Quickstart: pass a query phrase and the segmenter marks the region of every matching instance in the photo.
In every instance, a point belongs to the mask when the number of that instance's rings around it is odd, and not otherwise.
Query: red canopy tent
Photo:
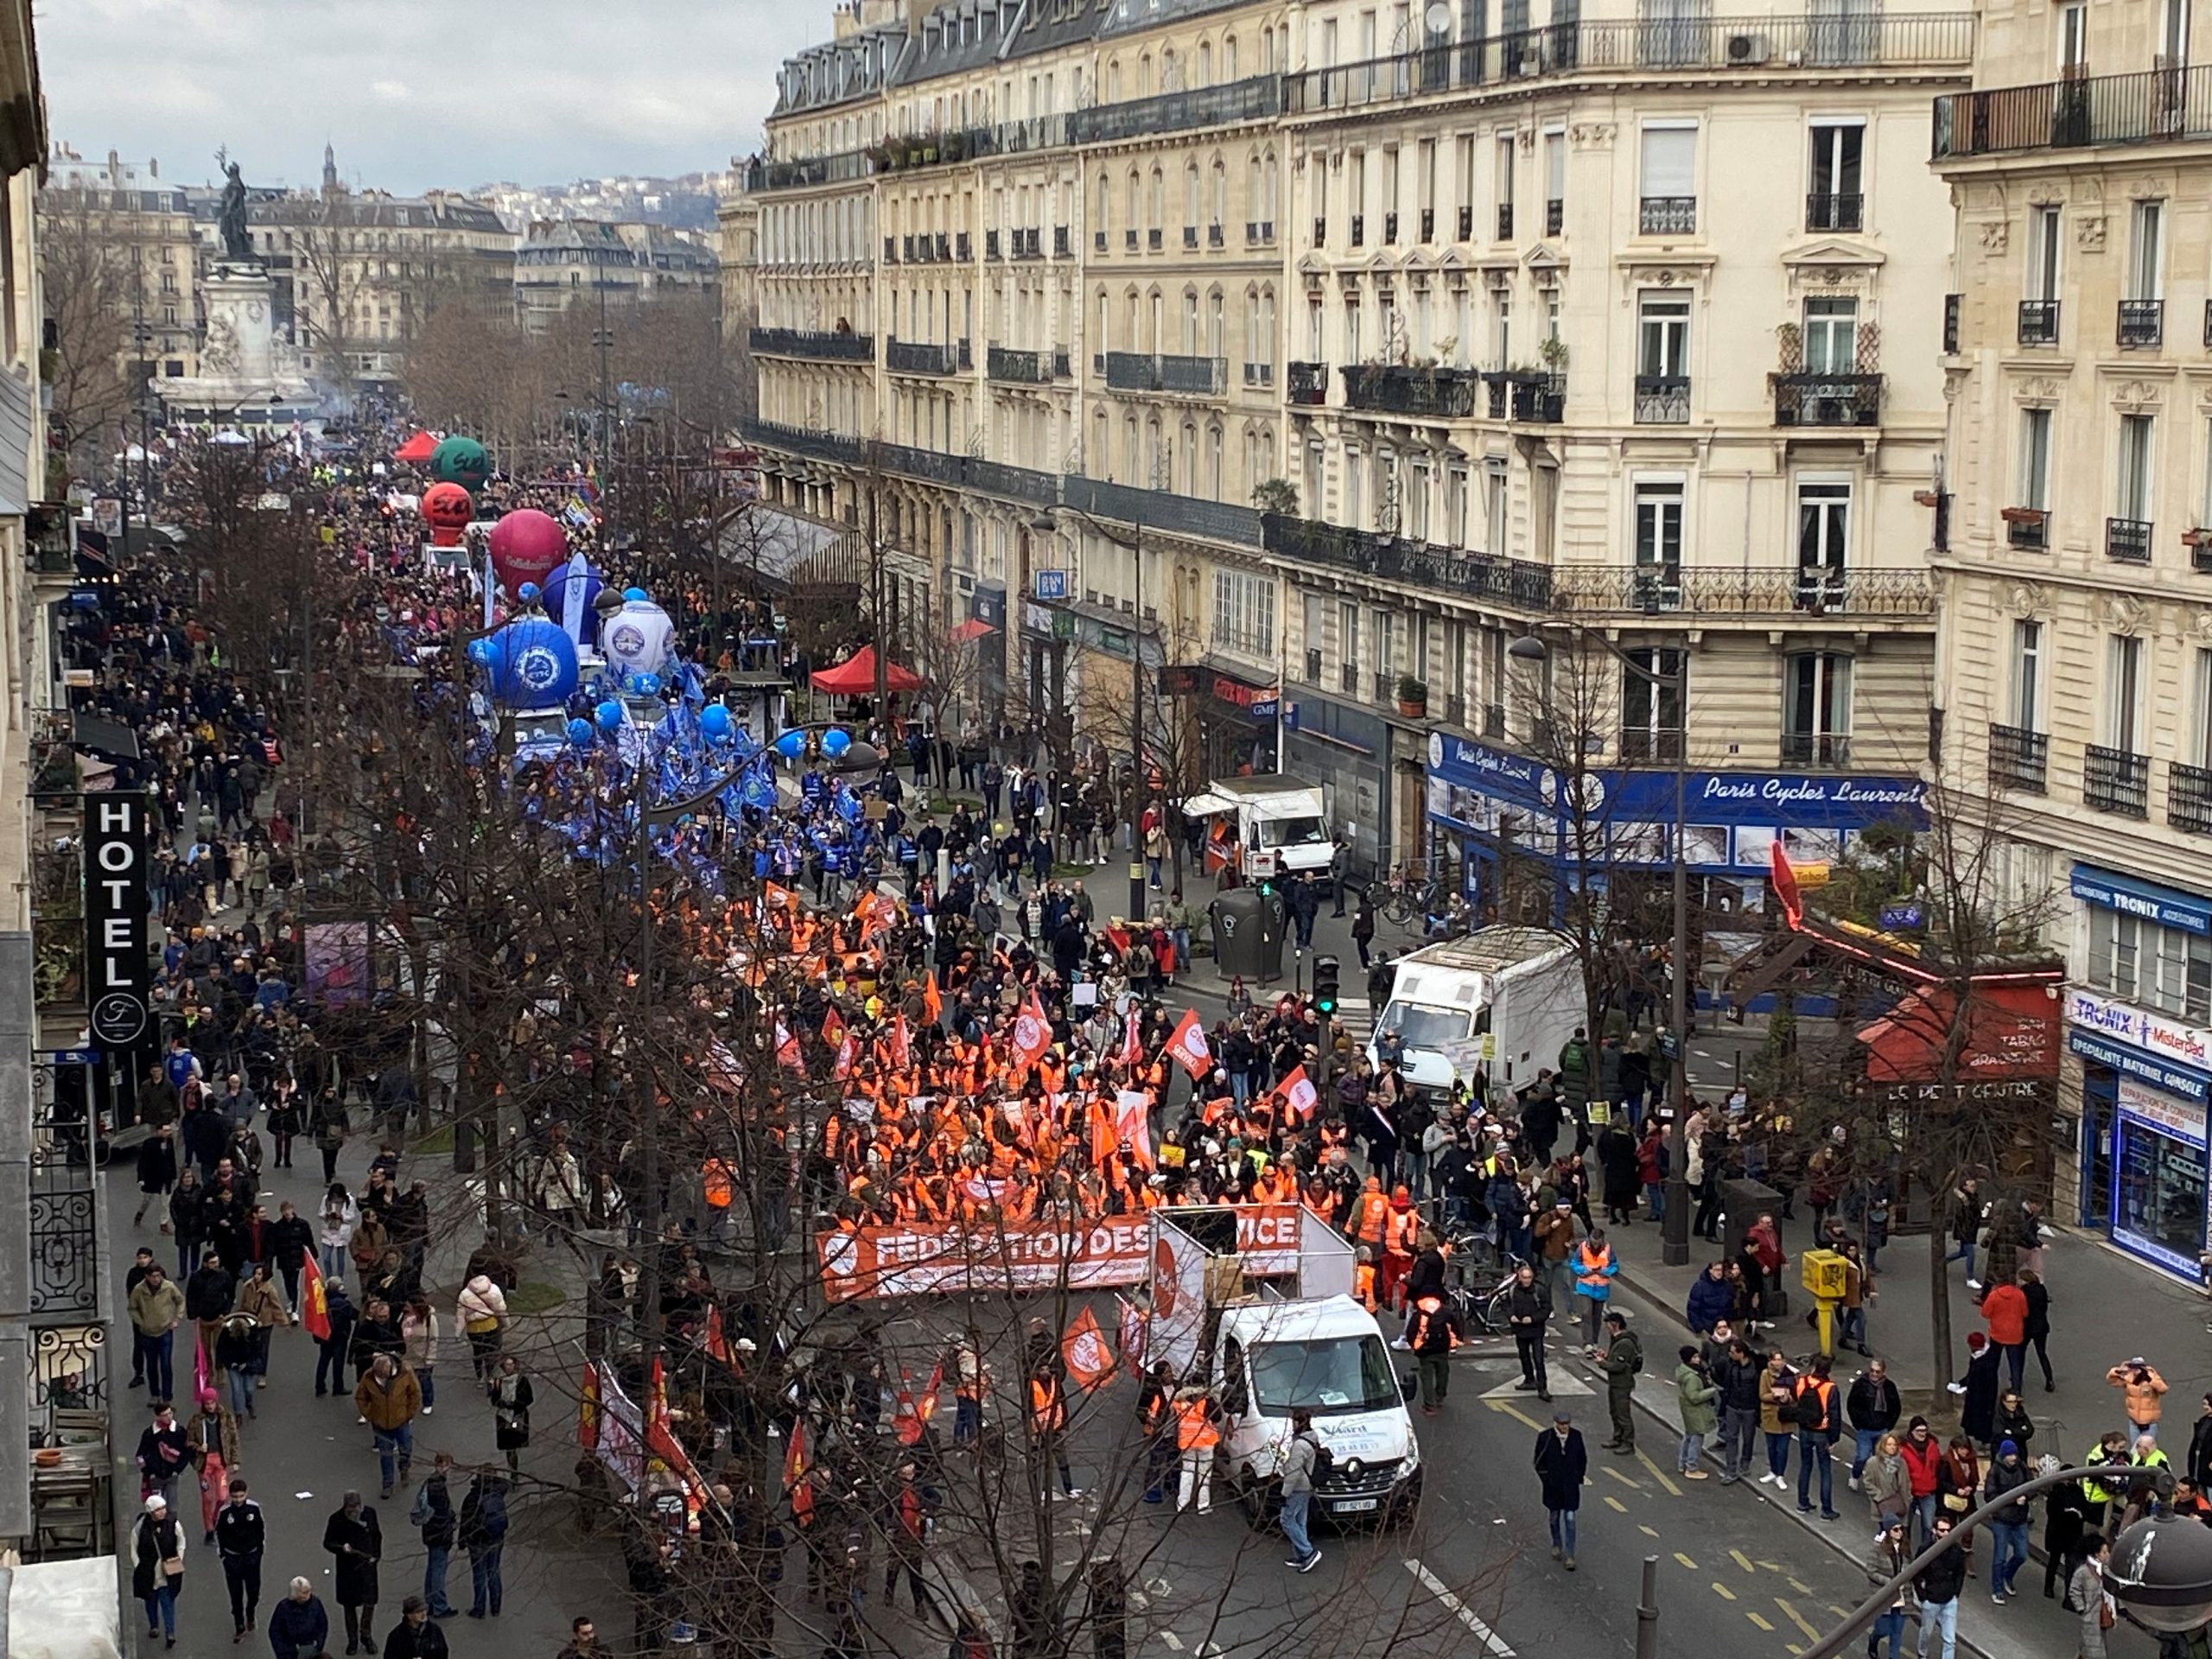
[[[876,659],[873,646],[863,647],[849,660],[810,676],[813,689],[839,696],[872,696],[876,689]],[[885,664],[883,688],[890,692],[912,691],[920,690],[923,683],[916,674],[893,663]]]
[[[430,461],[436,449],[437,441],[429,431],[417,429],[394,453],[394,459],[401,462],[417,464]]]

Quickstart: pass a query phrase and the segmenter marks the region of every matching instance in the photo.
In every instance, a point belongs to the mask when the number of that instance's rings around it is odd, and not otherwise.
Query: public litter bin
[[[1249,886],[1221,893],[1209,906],[1217,971],[1224,978],[1236,976],[1255,982],[1281,977],[1281,959],[1286,928],[1286,906],[1281,896]]]

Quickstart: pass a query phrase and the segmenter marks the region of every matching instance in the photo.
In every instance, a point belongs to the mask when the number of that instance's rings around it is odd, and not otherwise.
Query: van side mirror
[[[1408,1374],[1399,1376],[1399,1383],[1402,1401],[1409,1404],[1416,1398],[1418,1391],[1418,1378],[1416,1375]]]

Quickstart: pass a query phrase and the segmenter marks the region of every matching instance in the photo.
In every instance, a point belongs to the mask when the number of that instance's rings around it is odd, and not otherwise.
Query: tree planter
[[[1425,700],[1418,701],[1400,697],[1395,703],[1396,711],[1400,717],[1409,719],[1425,718],[1427,713]]]
[[[2046,515],[2045,510],[2015,507],[2000,510],[2000,518],[2007,524],[2039,524],[2044,521]]]

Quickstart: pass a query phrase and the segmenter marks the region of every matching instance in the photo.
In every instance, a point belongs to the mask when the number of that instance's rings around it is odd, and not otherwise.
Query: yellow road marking
[[[1799,1593],[1808,1595],[1812,1592],[1808,1586],[1791,1576],[1788,1580],[1791,1587]]]
[[[1494,1411],[1502,1412],[1511,1416],[1529,1428],[1541,1432],[1544,1427],[1519,1409],[1513,1402],[1504,1400],[1489,1400],[1484,1402]]]
[[[1682,1567],[1691,1571],[1698,1571],[1696,1562],[1685,1554],[1678,1551],[1675,1553],[1675,1558]]]
[[[1602,1471],[1623,1485],[1633,1490],[1641,1491],[1641,1484],[1608,1465],[1599,1465]]]
[[[1716,1594],[1726,1600],[1733,1601],[1737,1599],[1733,1592],[1719,1580],[1713,1581],[1711,1587]]]
[[[1758,1612],[1747,1611],[1746,1618],[1763,1631],[1771,1633],[1776,1628]]]
[[[1821,1634],[1789,1602],[1780,1598],[1774,1598],[1776,1605],[1809,1640],[1817,1641]]]
[[[1834,1604],[1827,1604],[1827,1609],[1831,1613],[1839,1618],[1847,1618],[1850,1616],[1849,1610]]]
[[[1624,1515],[1628,1513],[1627,1507],[1619,1500],[1608,1494],[1604,1494],[1603,1498],[1605,1503],[1616,1511]]]
[[[1805,1649],[1796,1644],[1785,1644],[1787,1652],[1792,1656],[1801,1656],[1805,1652]]]
[[[1752,1561],[1739,1550],[1732,1548],[1729,1553],[1737,1564],[1747,1573],[1753,1573],[1754,1568]]]
[[[1670,1495],[1681,1496],[1681,1490],[1652,1460],[1648,1454],[1639,1451],[1636,1453],[1637,1459]]]
[[[1770,1561],[1761,1560],[1757,1564],[1763,1569],[1778,1573],[1782,1573],[1783,1569],[1781,1564]]]
[[[1639,1523],[1639,1530],[1647,1535],[1656,1538],[1660,1535],[1656,1529],[1646,1524]]]

